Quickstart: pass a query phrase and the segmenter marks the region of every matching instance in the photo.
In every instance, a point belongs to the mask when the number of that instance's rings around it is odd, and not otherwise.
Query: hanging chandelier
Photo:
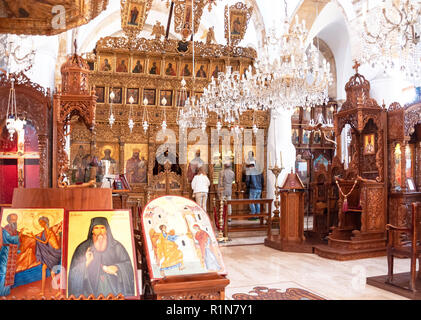
[[[110,98],[110,107],[109,116],[108,120],[111,128],[115,122],[115,117],[113,113],[113,106],[112,108],[113,101],[115,97],[115,93],[114,93],[111,88],[111,92],[109,96]]]
[[[178,104],[180,106],[177,112],[177,123],[183,131],[187,128],[201,128],[203,132],[206,130],[208,113],[204,104],[195,96],[187,97],[187,91],[186,82],[183,76],[181,81],[181,85]],[[195,51],[194,32],[192,35],[192,69],[195,70]],[[192,1],[192,21],[194,21],[194,1]],[[192,79],[192,88],[195,84],[195,75],[193,72]]]
[[[314,45],[313,41],[310,41],[310,45],[306,48],[306,42],[308,37],[308,33],[304,20],[300,23],[295,15],[295,22],[291,28],[288,18],[287,4],[284,0],[285,14],[285,18],[282,35],[278,37],[274,28],[270,29],[266,42],[267,46],[266,51],[256,63],[255,66],[256,72],[250,76],[257,78],[255,82],[262,93],[259,103],[264,109],[272,109],[277,111],[286,110],[293,110],[296,106],[309,107],[313,107],[317,105],[321,105],[328,102],[328,88],[332,81],[332,76],[330,72],[330,65],[319,53],[319,48]],[[271,56],[275,57],[273,60]]]
[[[133,105],[134,99],[131,95],[129,98],[130,108],[129,113],[128,124],[130,132],[131,134],[134,127],[133,112]]]
[[[2,34],[0,37],[0,68],[8,69],[7,70],[8,73],[12,73],[27,72],[32,68],[35,56],[35,51],[33,42],[32,37],[29,37],[20,35],[6,34]]]
[[[373,68],[380,68],[386,73],[394,73],[398,72],[407,80],[412,82],[418,86],[421,80],[421,1],[407,0],[382,0],[381,4],[370,8],[370,2],[366,0],[362,10],[363,28],[361,35],[363,40],[361,57],[363,62],[367,63]]]
[[[227,67],[226,73],[219,73],[217,79],[212,78],[211,82],[205,90],[201,98],[201,103],[206,106],[209,111],[215,112],[222,121],[228,124],[238,123],[242,113],[248,110],[271,110],[280,111],[285,110],[289,111],[298,106],[311,108],[328,102],[328,88],[332,81],[332,76],[330,72],[330,64],[319,54],[319,50],[312,41],[306,50],[306,43],[308,35],[304,19],[300,24],[296,15],[294,24],[291,28],[288,20],[287,5],[285,0],[285,14],[284,29],[281,36],[277,36],[276,30],[272,28],[266,40],[266,48],[254,65],[254,69],[250,66],[242,77],[238,71],[232,72],[231,67]]]
[[[16,101],[16,95],[15,91],[14,84],[15,79],[13,77],[11,80],[11,87],[9,92],[9,96],[6,117],[6,128],[8,131],[9,135],[9,139],[12,141],[15,133],[21,131],[26,123],[26,120],[22,119],[18,117]]]
[[[145,133],[147,132],[149,125],[149,120],[147,108],[148,103],[148,99],[145,97],[143,101],[144,106],[144,110],[142,120],[142,127]]]

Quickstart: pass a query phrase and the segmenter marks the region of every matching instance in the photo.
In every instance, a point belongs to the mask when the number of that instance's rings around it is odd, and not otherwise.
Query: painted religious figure
[[[208,271],[218,271],[222,268],[218,260],[218,254],[217,249],[213,243],[211,238],[207,232],[201,229],[200,225],[196,224],[192,226],[196,232],[194,237],[198,246],[199,246],[201,255],[201,261],[202,263]]]
[[[302,143],[305,144],[309,144],[310,142],[310,131],[306,130],[303,130],[303,136]]]
[[[98,98],[97,99],[97,103],[104,103],[105,93],[105,87],[95,87],[95,94]]]
[[[127,24],[131,25],[136,26],[139,24],[139,14],[140,14],[142,10],[143,9],[139,7],[139,5],[132,3],[129,9],[130,10],[128,19]]]
[[[189,183],[191,183],[194,177],[198,172],[199,168],[204,167],[205,167],[205,171],[207,172],[207,167],[204,160],[201,159],[201,154],[200,149],[197,149],[195,153],[195,155],[194,159],[191,160],[188,166],[187,176]]]
[[[326,170],[328,169],[328,165],[329,163],[327,159],[322,155],[319,155],[314,161],[314,169],[317,171],[321,170],[322,166],[324,166]]]
[[[233,16],[231,24],[231,35],[240,35],[241,33],[242,22],[241,22],[240,18],[244,18],[241,16]]]
[[[119,58],[117,61],[116,73],[117,72],[128,72],[128,68],[127,64],[128,60],[127,58]]]
[[[196,77],[206,78],[207,76],[207,74],[205,70],[205,66],[204,65],[200,65],[200,66],[196,73]]]
[[[106,147],[103,151],[104,155],[101,159],[102,175],[104,176],[110,174],[118,174],[117,162],[112,156],[112,151],[114,151],[110,148]]]
[[[164,196],[152,200],[144,209],[142,215],[142,226],[148,266],[150,277],[154,280],[167,276],[178,275],[217,272],[221,274],[226,274],[225,269],[221,254],[208,216],[204,210],[197,204],[193,201],[182,197],[172,196]]]
[[[184,270],[183,254],[176,243],[179,236],[175,234],[174,229],[167,231],[167,225],[161,224],[158,229],[162,232],[158,233],[152,228],[149,233],[152,243],[156,260],[160,262],[159,268],[161,276],[165,277],[165,271],[170,270],[176,268],[180,271]]]
[[[168,62],[168,63],[165,70],[165,75],[170,76],[176,76],[176,71],[174,66],[174,62]]]
[[[321,134],[320,130],[318,130],[314,132],[313,143],[316,144],[320,144],[321,142]]]
[[[190,64],[186,63],[182,69],[181,75],[187,77],[191,76],[192,74],[192,73],[191,69]]]
[[[151,65],[149,70],[149,74],[154,75],[159,75],[160,73],[159,62],[157,61],[151,61]]]
[[[222,71],[220,70],[219,70],[219,66],[217,65],[216,64],[215,68],[212,73],[212,77],[216,79],[218,78],[219,71],[220,72]]]
[[[102,64],[101,63],[101,67],[100,71],[112,71],[112,67],[110,63],[111,58],[104,58]]]
[[[129,217],[129,212],[118,211],[98,212],[83,212],[71,211],[69,214],[69,243],[77,245],[74,250],[69,250],[68,284],[67,291],[68,296],[73,295],[77,297],[81,295],[88,296],[92,294],[97,298],[101,293],[105,296],[122,294],[126,297],[131,297],[136,295],[136,285],[133,262],[133,256],[131,241],[126,238],[131,236],[131,230],[129,222],[118,216],[118,213],[126,213]],[[81,231],[71,230],[76,227],[76,222],[75,218],[79,218],[77,227],[81,228],[81,222],[90,221],[89,228],[83,230],[85,233],[85,239],[77,244],[76,240],[76,234],[82,235]],[[125,242],[119,241],[114,236],[124,237]],[[113,228],[110,225],[110,221],[114,222]],[[84,217],[80,218],[79,214],[84,214]],[[115,233],[112,229],[116,228]]]
[[[62,226],[64,215],[64,209],[45,208],[41,209],[31,209],[3,208],[1,218],[0,265],[0,296],[12,295],[18,298],[24,296],[38,298],[42,296],[49,297],[60,295],[60,279],[62,255]]]
[[[295,144],[299,144],[299,129],[295,128],[293,128],[292,131],[292,143]]]
[[[135,59],[134,66],[132,70],[132,73],[143,73],[143,64],[140,59]]]
[[[367,134],[365,135],[364,136],[364,154],[367,155],[375,154],[375,148],[374,144],[375,138],[375,134]]]
[[[147,163],[143,154],[140,158],[140,149],[136,148],[137,149],[133,149],[133,152],[132,157],[127,160],[126,165],[126,172],[127,178],[129,183],[146,183],[147,181]]]

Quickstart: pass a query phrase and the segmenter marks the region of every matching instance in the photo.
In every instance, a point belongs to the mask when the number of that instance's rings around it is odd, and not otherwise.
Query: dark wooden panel
[[[19,208],[55,207],[64,208],[68,210],[102,210],[113,209],[112,198],[112,190],[104,188],[28,188],[15,188],[13,194],[12,207]]]

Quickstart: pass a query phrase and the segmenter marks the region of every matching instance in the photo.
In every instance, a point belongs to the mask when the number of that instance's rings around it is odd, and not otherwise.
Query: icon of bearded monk
[[[107,218],[103,217],[96,217],[91,220],[87,239],[77,246],[72,258],[69,271],[68,288],[68,295],[74,295],[77,297],[81,295],[87,296],[93,294],[96,298],[101,294],[105,296],[111,294],[116,295],[121,294],[125,296],[135,296],[134,281],[134,273],[132,264],[129,256],[123,245],[118,241],[113,238]]]

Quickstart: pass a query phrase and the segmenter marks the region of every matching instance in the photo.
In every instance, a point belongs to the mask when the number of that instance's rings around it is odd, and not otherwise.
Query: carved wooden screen
[[[11,195],[13,188],[18,186],[25,187],[33,187],[35,186],[46,187],[50,186],[49,177],[49,154],[48,150],[49,140],[49,125],[48,116],[51,105],[51,97],[49,91],[37,84],[32,82],[23,72],[18,74],[11,74],[8,79],[5,73],[0,75],[0,109],[7,110],[9,92],[11,85],[11,79],[14,79],[14,83],[16,94],[17,111],[19,116],[27,120],[27,124],[19,136],[15,134],[14,139],[10,142],[5,125],[5,119],[6,113],[2,114],[1,122],[0,160],[2,158],[2,172],[1,176],[0,187],[3,191],[9,188],[8,195],[3,195],[0,202],[11,202]],[[3,173],[3,169],[7,171]]]

